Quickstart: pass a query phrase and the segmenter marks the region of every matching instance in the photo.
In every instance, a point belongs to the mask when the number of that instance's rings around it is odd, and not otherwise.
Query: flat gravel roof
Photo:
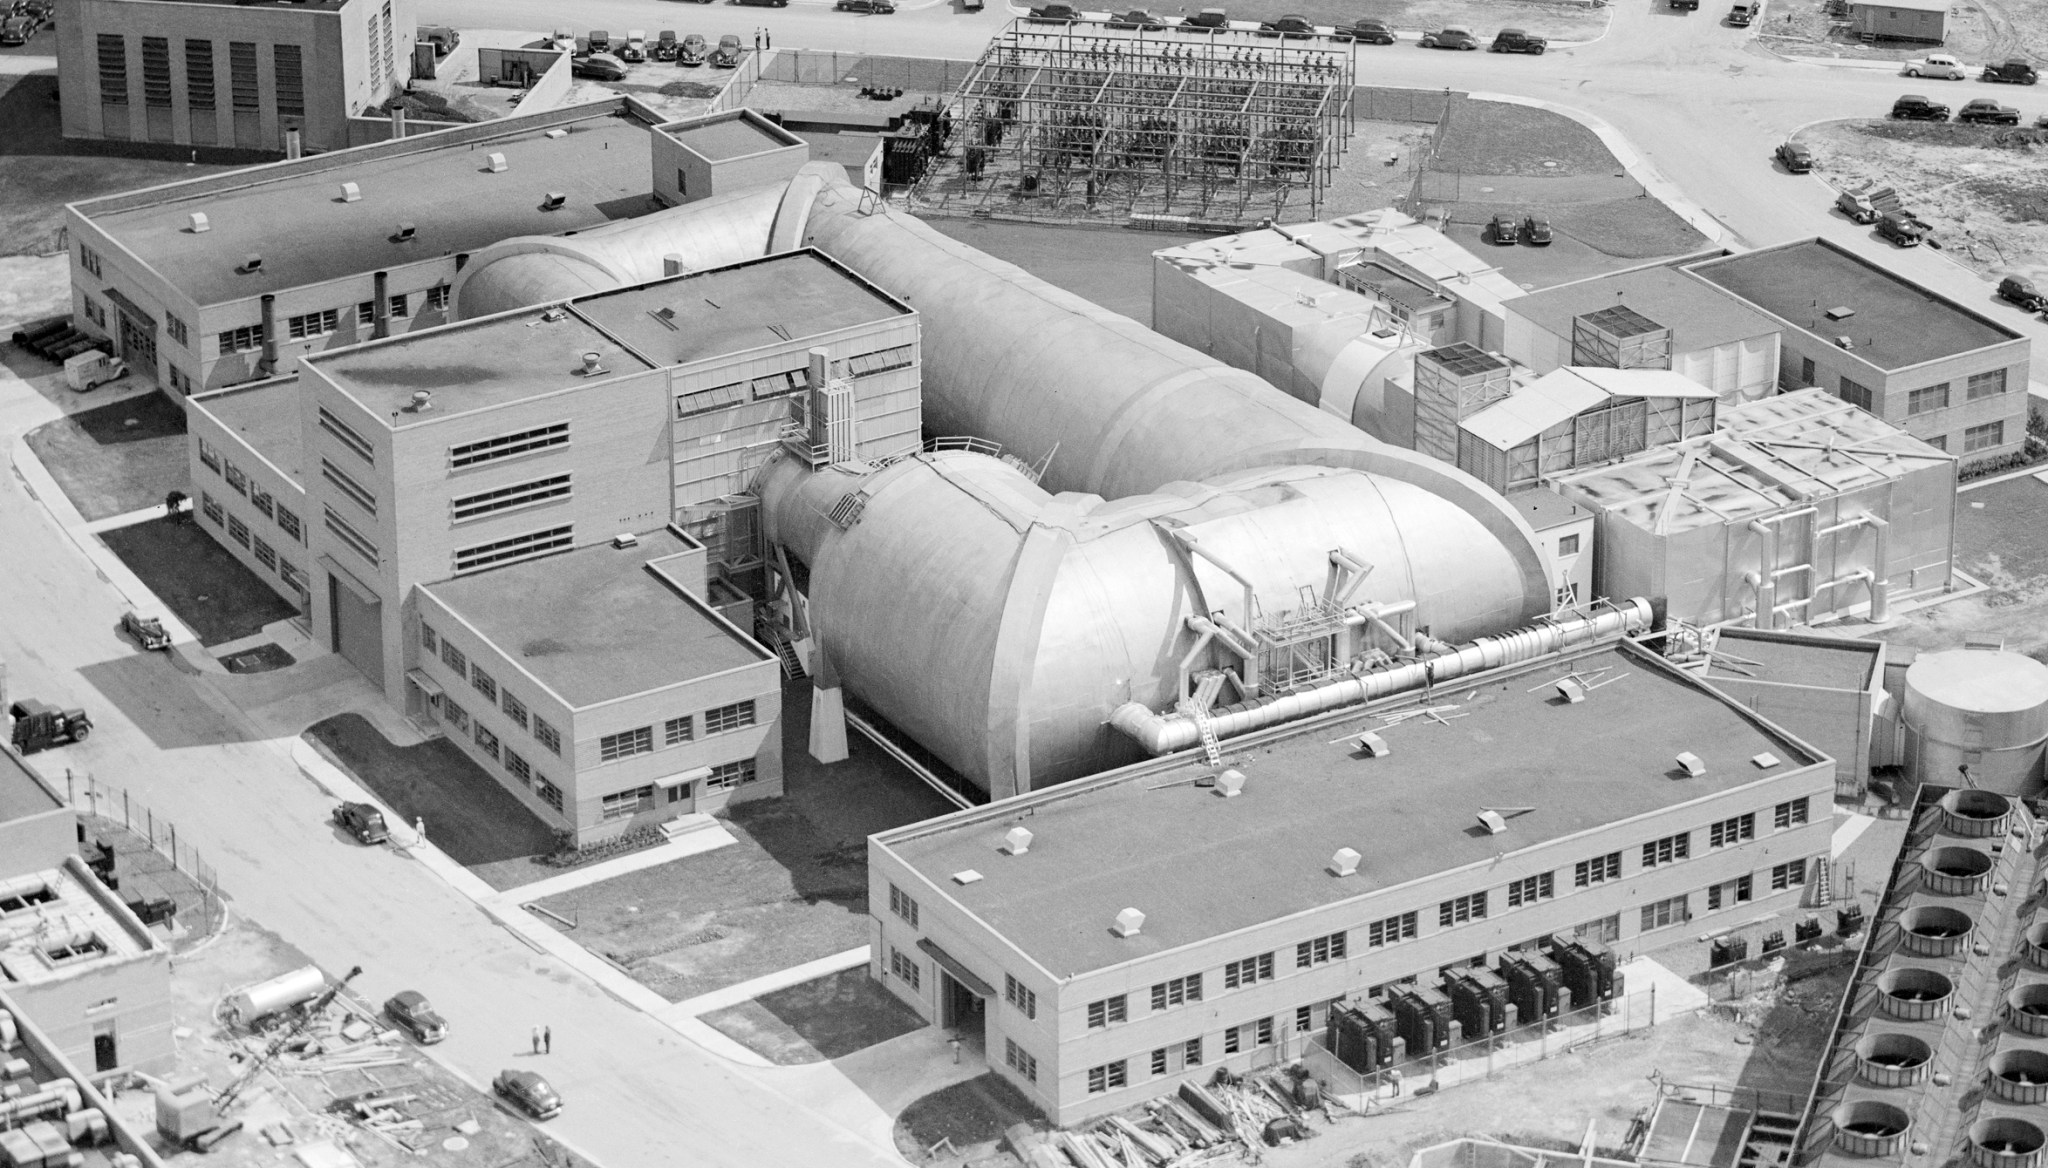
[[[300,480],[303,447],[298,377],[294,375],[232,388],[192,399],[197,407],[235,433],[295,482]]]

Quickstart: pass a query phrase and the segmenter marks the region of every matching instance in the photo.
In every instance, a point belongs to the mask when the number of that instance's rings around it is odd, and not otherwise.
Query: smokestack
[[[265,376],[275,375],[278,365],[278,331],[275,306],[275,295],[266,293],[261,296],[262,355],[259,364],[258,374]]]
[[[297,160],[303,156],[302,145],[302,132],[298,127],[286,128],[284,140],[285,156],[287,160]]]
[[[373,281],[374,293],[372,339],[383,339],[389,335],[389,317],[390,305],[388,293],[388,273],[382,270],[374,272]]]

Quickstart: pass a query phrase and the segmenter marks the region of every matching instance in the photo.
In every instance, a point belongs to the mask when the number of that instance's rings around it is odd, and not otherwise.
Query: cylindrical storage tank
[[[2038,969],[2048,970],[2048,919],[2031,925],[2025,933],[2022,949],[2028,960]]]
[[[2037,1168],[2041,1160],[2044,1143],[2048,1143],[2041,1128],[2032,1122],[2014,1117],[1997,1117],[1979,1120],[1969,1128],[1969,1161],[1979,1168]]]
[[[2010,1022],[2020,1031],[2037,1036],[2048,1036],[2048,983],[2035,982],[2015,987],[2006,995]]]
[[[1855,1045],[1854,1051],[1860,1073],[1867,1082],[1880,1087],[1900,1087],[1920,1083],[1927,1078],[1931,1064],[1932,1050],[1928,1043],[1917,1037],[1901,1033],[1876,1033],[1867,1035]]]
[[[2048,1101],[2048,1053],[2036,1049],[2016,1048],[1996,1054],[1989,1063],[1991,1089],[2000,1097],[2017,1103],[2036,1104]]]
[[[1950,956],[1963,950],[1975,924],[1971,915],[1956,909],[1940,906],[1920,906],[1909,910],[1900,917],[1902,945],[1910,952],[1922,956]]]
[[[1865,1156],[1888,1156],[1899,1152],[1912,1124],[1905,1109],[1889,1103],[1867,1099],[1847,1102],[1835,1107],[1829,1115],[1835,1127],[1835,1142],[1837,1149],[1850,1154]]]
[[[2006,796],[1982,789],[1957,789],[1940,799],[1943,818],[1943,830],[1949,834],[1975,838],[2003,836],[2007,832],[2010,821],[2011,802]]]
[[[2044,747],[2048,747],[2048,666],[2018,653],[1965,649],[1919,655],[1906,670],[1902,717],[1906,731],[1906,764],[1912,780],[1946,785],[1959,784],[1959,767],[1968,764],[1971,786],[2008,795],[2033,796],[2041,791]]]
[[[1932,970],[1905,967],[1890,970],[1879,977],[1878,984],[1881,1007],[1886,1014],[1899,1019],[1916,1021],[1937,1018],[1946,1013],[1953,995],[1953,984],[1947,976]]]
[[[1989,855],[1974,848],[1951,846],[1932,849],[1922,859],[1922,888],[1946,895],[1967,895],[1981,892],[1988,885],[1992,862]]]
[[[224,1006],[225,1019],[231,1024],[244,1025],[260,1018],[316,997],[326,989],[326,978],[317,967],[309,965],[230,995]]]

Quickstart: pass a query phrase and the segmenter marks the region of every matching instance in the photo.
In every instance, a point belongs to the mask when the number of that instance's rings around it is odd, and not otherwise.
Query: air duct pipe
[[[1531,660],[1583,642],[1600,640],[1646,629],[1652,617],[1649,601],[1637,597],[1593,616],[1528,627],[1497,638],[1482,637],[1463,648],[1275,698],[1243,710],[1207,715],[1206,722],[1218,738],[1226,738],[1488,669]],[[1155,756],[1186,749],[1201,742],[1200,730],[1194,718],[1180,713],[1161,714],[1133,701],[1114,710],[1109,724]]]
[[[390,305],[388,290],[388,271],[378,270],[373,275],[372,339],[383,339],[389,335]]]
[[[272,376],[277,373],[279,360],[278,327],[274,294],[266,293],[260,297],[260,318],[262,331],[261,350],[258,372],[261,376]]]

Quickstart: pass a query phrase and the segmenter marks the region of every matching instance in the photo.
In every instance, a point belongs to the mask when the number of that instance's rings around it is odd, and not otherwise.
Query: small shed
[[[1848,7],[1852,30],[1863,40],[1900,40],[1938,44],[1945,42],[1945,23],[1949,5],[1942,0],[1887,0],[1883,4],[1851,0]]]

